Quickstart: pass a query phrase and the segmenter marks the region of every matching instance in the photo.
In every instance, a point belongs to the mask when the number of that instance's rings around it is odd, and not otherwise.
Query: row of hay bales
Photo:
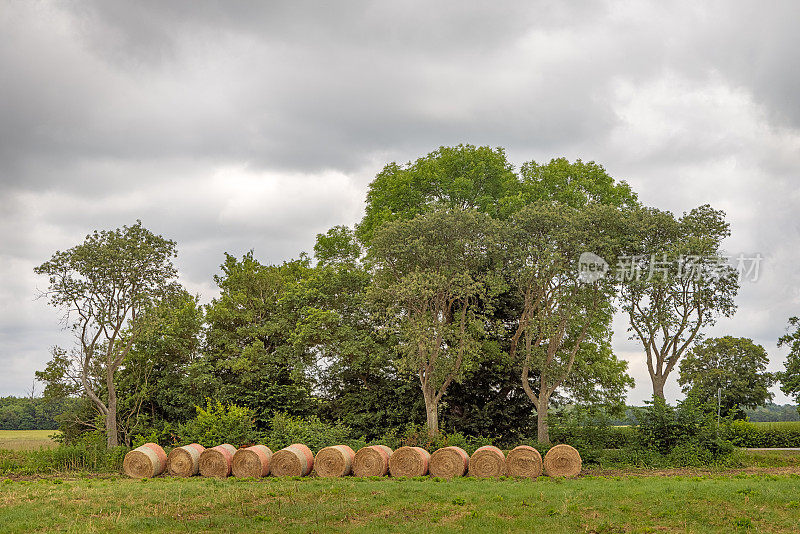
[[[581,472],[581,459],[577,450],[566,444],[552,446],[543,459],[535,448],[523,445],[515,448],[506,455],[499,448],[492,446],[479,447],[471,457],[460,447],[451,446],[438,449],[432,454],[422,448],[405,446],[394,451],[383,445],[366,446],[355,452],[348,445],[338,445],[322,448],[315,457],[306,445],[294,444],[274,453],[265,445],[256,445],[238,450],[227,443],[210,448],[195,444],[175,448],[167,455],[158,444],[148,443],[126,454],[123,466],[125,473],[134,478],[151,478],[165,472],[172,476],[183,477],[198,475],[209,477],[263,477],[270,474],[274,476],[306,476],[314,472],[319,477],[340,477],[350,475],[361,477],[385,476],[404,477],[431,476],[450,479],[467,475],[475,477],[494,477],[507,476],[533,478],[540,476],[543,472],[552,477],[573,477]]]

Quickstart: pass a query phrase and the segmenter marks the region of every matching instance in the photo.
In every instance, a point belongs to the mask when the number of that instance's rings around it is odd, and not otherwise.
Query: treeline
[[[7,396],[8,397],[0,397],[0,430],[54,430],[58,428],[57,417],[66,412],[73,411],[79,404],[78,399],[47,399],[39,398]]]
[[[631,319],[632,335],[646,350],[655,397],[663,398],[663,385],[680,358],[716,316],[733,314],[737,273],[718,263],[720,241],[730,233],[723,213],[703,205],[681,216],[641,205],[628,185],[609,176],[600,164],[558,159],[545,164],[529,162],[516,171],[499,148],[459,146],[442,148],[407,165],[387,164],[369,186],[364,219],[354,228],[337,226],[318,236],[312,252],[277,265],[263,264],[252,251],[239,258],[226,253],[216,280],[220,295],[204,307],[177,283],[177,244],[136,225],[90,234],[82,244],[57,254],[35,270],[51,281],[47,294],[53,306],[73,309],[75,347],[54,347],[48,367],[38,373],[48,399],[81,398],[79,406],[58,418],[67,442],[92,429],[106,434],[109,447],[145,435],[166,436],[193,419],[208,400],[249,410],[257,431],[268,432],[277,413],[342,427],[366,440],[407,433],[424,425],[431,440],[441,431],[469,436],[489,436],[498,444],[527,440],[550,441],[548,413],[565,405],[621,418],[626,390],[634,385],[626,366],[611,350],[612,315],[619,308]],[[685,387],[702,402],[718,385],[690,379]],[[731,411],[767,400],[750,396],[723,400]],[[716,265],[714,276],[679,277],[693,257],[692,271]],[[752,369],[761,369],[765,355],[758,353]],[[605,272],[623,264],[621,273]]]

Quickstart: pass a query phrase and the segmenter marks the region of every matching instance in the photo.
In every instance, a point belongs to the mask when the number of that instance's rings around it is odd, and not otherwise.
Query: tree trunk
[[[547,421],[547,414],[549,406],[549,398],[540,398],[537,413],[537,442],[544,444],[550,444],[549,429]]]
[[[113,383],[113,379],[107,380],[108,392],[108,408],[105,422],[107,438],[107,447],[110,448],[118,446],[118,434],[117,411],[117,400],[115,388]]]
[[[664,391],[664,387],[666,380],[666,376],[660,377],[655,376],[652,380],[653,386],[653,397],[665,401]]]
[[[425,402],[426,410],[427,424],[428,438],[432,440],[439,434],[438,426],[438,403],[436,400],[434,392],[428,391],[427,388],[423,388],[423,394]]]

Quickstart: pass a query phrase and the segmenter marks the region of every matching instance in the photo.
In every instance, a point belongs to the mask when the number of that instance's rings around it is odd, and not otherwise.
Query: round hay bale
[[[147,443],[129,452],[124,456],[123,469],[126,474],[133,478],[149,478],[154,477],[160,474],[165,470],[167,462],[167,456],[163,449],[158,444],[152,443]]]
[[[355,456],[354,452],[348,445],[337,445],[323,448],[317,454],[314,460],[314,469],[317,475],[321,477],[337,477],[346,476],[351,473],[353,461]]]
[[[479,447],[469,460],[469,475],[475,477],[499,477],[504,475],[506,470],[504,453],[498,448],[490,445]]]
[[[230,475],[232,460],[237,448],[229,444],[222,444],[211,448],[206,449],[200,454],[199,465],[199,471],[202,476],[224,478]]]
[[[553,447],[546,453],[543,464],[545,473],[551,477],[573,477],[579,474],[581,470],[582,460],[577,450],[571,446],[564,444],[560,444]]]
[[[312,471],[314,463],[314,456],[310,449],[304,444],[294,444],[274,453],[271,462],[271,471],[274,476],[306,476]]]
[[[234,477],[243,478],[249,477],[258,478],[269,475],[272,452],[268,447],[261,445],[255,445],[250,447],[237,450],[233,457],[231,469]]]
[[[427,474],[431,455],[428,451],[419,447],[415,447],[403,446],[394,451],[389,459],[389,469],[391,476],[396,477],[404,476],[408,477],[423,476]]]
[[[179,477],[190,477],[198,474],[199,470],[199,462],[200,456],[205,449],[202,445],[195,443],[188,445],[174,448],[168,455],[167,468],[168,473],[172,476]]]
[[[461,448],[454,446],[449,446],[436,450],[431,456],[429,469],[431,476],[449,479],[463,476],[467,471],[469,464],[469,455]]]
[[[508,475],[518,477],[535,478],[541,475],[542,471],[542,458],[537,449],[526,445],[521,445],[510,451],[506,459],[506,467]]]
[[[389,459],[392,454],[392,450],[388,447],[384,445],[375,445],[361,448],[354,456],[352,469],[353,475],[359,477],[384,476],[388,473],[389,467]]]

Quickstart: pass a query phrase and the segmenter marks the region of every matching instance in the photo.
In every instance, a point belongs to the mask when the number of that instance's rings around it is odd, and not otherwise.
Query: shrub
[[[709,451],[713,459],[732,453],[734,448],[731,442],[725,439],[717,426],[716,417],[711,407],[697,402],[690,397],[673,407],[668,405],[662,399],[657,399],[644,409],[637,410],[635,417],[637,421],[636,434],[639,447],[653,449],[664,455],[669,455],[676,447],[690,445]]]
[[[445,433],[441,432],[433,439],[428,438],[427,425],[409,423],[401,433],[391,428],[382,438],[370,444],[382,444],[394,449],[404,446],[417,446],[432,452],[442,447],[455,446],[462,448],[470,455],[479,447],[494,444],[490,438],[479,436],[466,436],[458,432]]]
[[[792,447],[800,447],[800,425],[792,422],[784,423],[753,423],[739,420],[731,422],[723,426],[720,433],[737,447],[751,448]]]
[[[228,443],[236,447],[253,444],[257,439],[257,434],[254,427],[253,415],[250,409],[232,404],[224,405],[218,401],[213,401],[209,399],[205,408],[196,406],[197,414],[195,418],[178,427],[178,437],[179,445],[198,443],[206,447],[212,447],[224,443]]]
[[[356,450],[366,444],[363,438],[354,436],[352,429],[340,422],[333,424],[324,423],[316,416],[305,418],[293,416],[283,413],[275,413],[270,422],[270,430],[263,436],[262,441],[275,452],[294,443],[304,443],[315,452],[324,447],[341,444],[347,445]]]

